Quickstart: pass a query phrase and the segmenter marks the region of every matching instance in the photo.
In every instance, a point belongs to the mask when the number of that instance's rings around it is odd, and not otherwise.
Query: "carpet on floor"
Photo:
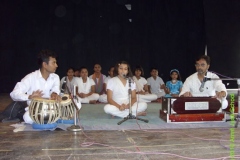
[[[221,127],[219,128],[231,127],[231,122],[203,122],[193,123],[189,122],[181,123],[167,123],[163,120],[159,118],[159,111],[161,107],[161,103],[148,103],[147,116],[141,116],[140,118],[146,119],[150,122],[146,123],[139,120],[133,119],[129,119],[121,124],[120,125],[116,124],[121,121],[123,118],[114,117],[114,118],[110,115],[106,114],[103,109],[105,104],[98,103],[96,104],[83,104],[80,113],[80,120],[77,124],[85,130],[138,130],[145,129],[143,130],[156,129],[176,129],[199,128],[212,128]],[[24,131],[38,131],[40,130],[33,129],[31,125],[22,123],[18,124],[20,123],[11,125],[15,128],[13,132]],[[56,128],[51,130],[60,129],[65,130],[72,125],[70,124],[58,124]]]

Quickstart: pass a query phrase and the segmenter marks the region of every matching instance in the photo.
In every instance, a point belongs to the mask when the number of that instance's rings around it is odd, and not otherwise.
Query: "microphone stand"
[[[78,100],[76,94],[76,86],[74,85],[73,95],[73,99],[72,97],[71,99],[74,105],[74,125],[71,126],[67,128],[68,131],[79,132],[77,131],[82,131],[83,128],[78,125],[77,124],[77,118],[78,114],[77,116],[77,111],[79,111],[79,110],[74,100],[74,98],[77,102]],[[67,85],[67,87],[68,92],[71,96],[71,93],[68,87]]]
[[[132,79],[128,78],[129,86],[128,93],[129,99],[129,103],[130,107],[129,110],[129,114],[126,118],[125,116],[124,119],[117,123],[119,125],[124,122],[128,120],[129,119],[134,119],[143,121],[147,123],[150,121],[141,118],[135,117],[137,116],[132,115],[132,106],[131,102],[132,104],[131,99],[131,91],[132,93],[131,88],[131,80]]]
[[[240,120],[240,106],[239,108],[240,104],[240,78],[207,78],[207,80],[233,80],[237,81],[238,87],[238,95],[237,93],[238,97],[238,112],[236,118],[233,120],[236,120],[235,126],[233,127],[237,128],[238,126],[238,124]],[[229,119],[231,120],[227,120],[225,121],[230,121],[234,119]],[[229,113],[232,114],[234,114],[234,110],[233,109],[233,113]]]

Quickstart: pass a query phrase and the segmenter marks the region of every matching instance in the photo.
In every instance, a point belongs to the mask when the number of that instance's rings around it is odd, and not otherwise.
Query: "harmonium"
[[[164,120],[168,123],[175,123],[182,122],[180,123],[187,122],[199,122],[214,121],[221,122],[219,121],[225,122],[226,120],[226,114],[222,112],[221,105],[220,100],[219,102],[216,98],[206,97],[172,97],[170,98],[164,97],[162,101],[162,107],[160,110],[160,118]]]

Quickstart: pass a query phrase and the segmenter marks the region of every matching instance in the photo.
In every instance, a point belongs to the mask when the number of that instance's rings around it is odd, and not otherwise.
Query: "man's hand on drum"
[[[55,101],[61,102],[62,99],[61,96],[60,97],[57,93],[53,92],[51,95],[50,99],[53,100],[57,100]]]
[[[31,93],[33,94],[29,95],[28,99],[39,98],[40,98],[44,95],[43,94],[41,90],[38,90],[33,92]]]
[[[181,96],[186,97],[192,97],[192,94],[190,92],[186,92]]]

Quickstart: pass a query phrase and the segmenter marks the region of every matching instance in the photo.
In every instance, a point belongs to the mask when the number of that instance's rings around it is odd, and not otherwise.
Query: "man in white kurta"
[[[57,74],[53,73],[49,74],[49,77],[45,80],[42,75],[40,71],[41,70],[35,70],[37,71],[31,73],[24,77],[21,81],[17,83],[14,89],[10,94],[11,98],[15,101],[27,101],[27,105],[30,105],[31,99],[29,99],[29,95],[36,91],[41,90],[42,96],[44,98],[49,98],[52,93],[54,93],[59,94],[60,92],[59,88],[60,82],[59,77]],[[26,106],[27,108],[25,109],[26,111],[23,117],[24,121],[27,123],[32,124],[33,122],[29,114],[28,107]]]
[[[44,98],[61,101],[61,97],[59,96],[60,90],[60,80],[58,75],[54,73],[58,67],[55,53],[49,50],[41,50],[38,56],[38,62],[40,66],[40,69],[25,76],[21,81],[17,83],[14,89],[10,94],[11,98],[16,102],[14,105],[19,101],[26,101],[28,106],[34,98]],[[27,123],[33,123],[33,121],[30,116],[29,113],[27,105],[25,109],[26,110],[25,114],[23,116],[24,121]]]
[[[196,72],[187,78],[183,85],[181,93],[178,95],[181,96],[186,92],[190,92],[193,97],[212,97],[216,96],[216,92],[224,91],[227,93],[226,87],[225,86],[222,82],[221,80],[210,80],[205,82],[202,93],[200,91],[201,83],[197,75],[198,73]],[[217,100],[220,100],[222,103],[222,109],[228,108],[227,107],[228,103],[226,99],[226,97]],[[207,72],[206,78],[219,78],[217,75],[211,72]]]
[[[227,99],[226,101],[227,91],[225,85],[223,84],[221,80],[207,80],[206,82],[206,78],[214,78],[219,79],[219,77],[215,74],[207,71],[210,65],[210,59],[208,56],[204,55],[198,58],[195,65],[196,67],[197,72],[193,74],[187,78],[183,85],[182,90],[179,96],[188,97],[214,97],[218,98],[219,101],[222,102],[222,109],[223,109],[227,108],[228,104]]]
[[[129,104],[129,95],[128,91],[129,87],[129,83],[127,82],[128,83],[124,86],[122,82],[120,81],[118,77],[114,77],[110,79],[109,78],[107,85],[107,90],[111,90],[112,92],[112,98],[114,101],[120,105],[125,104]],[[107,114],[111,114],[111,115],[123,118],[128,116],[129,114],[129,109],[124,109],[126,110],[120,111],[116,106],[109,104],[108,104],[104,106],[104,110]],[[136,113],[144,112],[147,108],[147,104],[144,102],[135,102],[132,106],[132,115],[136,116],[138,114]],[[131,90],[136,90],[136,85],[135,83],[131,83]]]
[[[59,77],[58,75],[54,73],[50,73],[48,78],[47,79],[47,80],[44,79],[39,69],[25,76],[21,81],[22,82],[18,82],[13,90],[10,94],[11,98],[15,101],[27,101],[28,106],[29,105],[31,101],[29,98],[29,94],[30,96],[34,91],[41,90],[43,95],[41,96],[44,98],[49,98],[52,92],[53,93],[54,92],[58,94],[60,93],[59,86],[60,84]]]
[[[60,80],[58,75],[54,73],[58,67],[55,53],[50,50],[46,49],[41,51],[40,52],[38,56],[38,62],[40,66],[40,69],[28,74],[19,82],[18,82],[13,90],[10,94],[10,95],[14,102],[12,108],[10,109],[14,110],[14,107],[18,106],[18,103],[23,102],[24,102],[24,106],[25,112],[22,118],[27,123],[31,124],[34,122],[33,121],[29,112],[29,107],[33,107],[34,106],[29,106],[31,102],[32,101],[36,98],[40,99],[38,98],[49,100],[49,99],[54,100],[59,102],[61,101],[60,90]],[[77,104],[80,109],[81,105],[82,104]]]

